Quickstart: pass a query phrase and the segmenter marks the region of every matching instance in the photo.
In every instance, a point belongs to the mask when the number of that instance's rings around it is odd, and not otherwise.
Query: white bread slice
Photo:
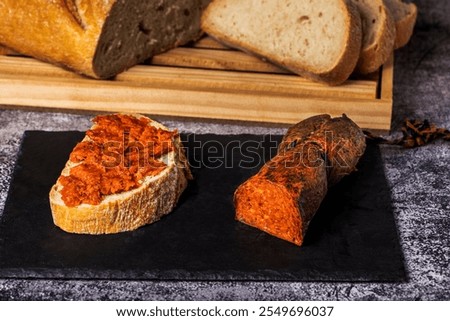
[[[391,13],[387,8],[383,0],[352,0],[357,6],[360,12],[362,22],[363,36],[361,54],[356,69],[358,73],[365,74],[375,72],[379,67],[385,63],[394,50],[395,34],[395,27],[394,20]]]
[[[125,192],[105,196],[98,205],[82,204],[72,207],[67,206],[64,202],[61,194],[62,186],[59,179],[50,191],[50,203],[54,224],[68,232],[82,234],[108,234],[134,230],[142,226],[156,221],[173,210],[181,194],[187,186],[188,179],[192,178],[179,136],[174,137],[174,150],[160,158],[168,166],[155,176],[147,176],[137,188]],[[80,163],[74,163],[69,160],[60,174],[67,176],[72,168]],[[152,120],[151,126],[167,130],[164,126]],[[140,115],[133,115],[138,118],[145,117]],[[84,141],[91,139],[86,135]]]
[[[343,83],[353,71],[359,56],[362,36],[360,17],[357,9],[352,3],[346,0],[325,0],[305,1],[267,0],[263,1],[247,0],[215,0],[207,8],[203,14],[201,24],[204,31],[217,40],[231,46],[261,57],[307,78],[332,85]]]
[[[394,50],[404,46],[408,43],[410,38],[411,38],[416,21],[418,12],[417,7],[414,3],[406,3],[401,0],[385,0],[385,4],[391,12],[393,16],[395,22],[396,30],[396,37],[395,41]]]

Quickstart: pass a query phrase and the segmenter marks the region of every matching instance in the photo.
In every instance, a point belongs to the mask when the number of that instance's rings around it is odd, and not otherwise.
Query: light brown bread
[[[336,85],[345,81],[354,69],[360,53],[362,32],[360,19],[358,11],[352,2],[344,0],[326,0],[304,1],[268,0],[264,1],[242,0],[215,0],[208,6],[202,17],[202,27],[206,33],[227,45],[238,48],[263,58],[305,77],[332,85]]]
[[[416,21],[418,12],[417,7],[414,3],[406,3],[401,0],[385,0],[385,4],[391,12],[393,16],[395,22],[396,30],[396,37],[395,42],[394,49],[397,49],[406,45],[409,41],[412,35],[413,31]]]
[[[387,8],[383,0],[352,0],[357,6],[360,12],[362,23],[363,36],[361,52],[356,70],[360,73],[365,74],[375,72],[379,67],[385,63],[394,50],[395,35],[396,33],[394,20],[391,13]]]
[[[165,155],[161,159],[167,166],[155,176],[146,176],[139,187],[123,192],[104,196],[103,200],[99,204],[95,205],[85,203],[75,206],[69,206],[64,202],[61,191],[62,191],[61,177],[68,176],[72,168],[80,164],[69,160],[62,171],[61,176],[51,189],[49,197],[54,224],[68,232],[82,234],[108,234],[134,230],[142,226],[156,221],[173,210],[181,194],[187,186],[188,179],[192,178],[179,136],[174,137],[174,150]],[[159,128],[168,129],[153,120],[150,125]],[[86,135],[83,141],[88,141],[91,139]],[[134,117],[142,118],[141,114]]]
[[[109,78],[154,55],[183,44],[200,36],[200,17],[203,9],[210,0],[53,0],[3,0],[0,5],[0,43],[18,52],[57,64],[95,78]]]

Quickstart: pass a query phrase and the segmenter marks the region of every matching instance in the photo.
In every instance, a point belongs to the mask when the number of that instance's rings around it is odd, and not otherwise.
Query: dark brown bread
[[[209,0],[128,0],[124,1],[114,0],[35,0],[31,1],[19,0],[3,0],[0,6],[0,44],[26,55],[57,64],[95,78],[109,78],[157,54],[198,38],[200,34],[200,16]]]
[[[305,120],[290,128],[280,144],[277,155],[263,166],[259,172],[241,185],[235,192],[234,199],[237,220],[262,230],[277,237],[298,245],[302,244],[309,224],[319,207],[327,192],[329,186],[336,184],[345,176],[355,170],[357,162],[364,152],[365,148],[365,136],[359,127],[347,117],[332,118],[328,115],[320,115]]]

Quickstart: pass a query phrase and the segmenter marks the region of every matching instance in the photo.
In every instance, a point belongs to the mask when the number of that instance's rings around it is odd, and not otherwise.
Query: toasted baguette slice
[[[205,32],[219,41],[261,57],[307,78],[332,85],[336,85],[345,81],[353,70],[359,57],[362,35],[360,18],[357,9],[352,3],[345,0],[286,1],[280,0],[255,1],[251,0],[215,0],[207,8],[202,16],[202,27]]]
[[[201,35],[200,20],[201,13],[209,0],[63,0],[52,1],[46,0],[2,0],[0,4],[0,43],[20,53],[60,65],[91,77],[104,79],[109,78],[157,54],[196,39]]]
[[[357,6],[361,15],[363,34],[363,38],[361,52],[357,67],[357,72],[364,74],[372,73],[385,63],[394,50],[395,34],[395,25],[392,15],[385,5],[384,0],[352,0]]]
[[[134,230],[142,226],[156,221],[173,210],[181,194],[187,185],[188,179],[192,178],[179,136],[173,138],[174,149],[160,158],[167,166],[155,176],[145,176],[139,187],[123,192],[104,196],[103,200],[98,205],[82,204],[75,206],[67,206],[63,199],[61,191],[64,187],[61,183],[61,177],[69,175],[72,168],[80,164],[69,160],[63,169],[60,177],[49,193],[50,203],[54,224],[68,232],[82,234],[108,234]],[[164,126],[152,120],[149,126],[168,130]],[[83,142],[92,140],[86,135]],[[134,117],[140,118],[145,116],[135,115]]]
[[[395,42],[394,49],[397,49],[406,45],[411,37],[416,21],[418,12],[417,7],[414,3],[406,3],[401,0],[385,0],[385,4],[391,12],[393,16],[395,22],[396,30],[396,37]]]

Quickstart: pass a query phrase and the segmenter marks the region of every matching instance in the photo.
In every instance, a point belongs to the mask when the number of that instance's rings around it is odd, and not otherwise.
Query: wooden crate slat
[[[192,48],[179,48],[154,58],[153,62],[160,65],[138,65],[119,75],[113,80],[93,80],[31,58],[20,56],[0,56],[0,104],[34,107],[46,107],[58,109],[93,110],[108,112],[139,112],[148,114],[285,123],[293,123],[312,115],[323,113],[338,115],[345,113],[364,128],[386,130],[390,128],[392,105],[393,59],[387,61],[378,77],[373,75],[364,79],[349,80],[342,85],[332,87],[316,83],[292,74],[281,72],[274,66],[244,53],[234,50],[230,50],[216,43],[211,38],[204,38]]]

